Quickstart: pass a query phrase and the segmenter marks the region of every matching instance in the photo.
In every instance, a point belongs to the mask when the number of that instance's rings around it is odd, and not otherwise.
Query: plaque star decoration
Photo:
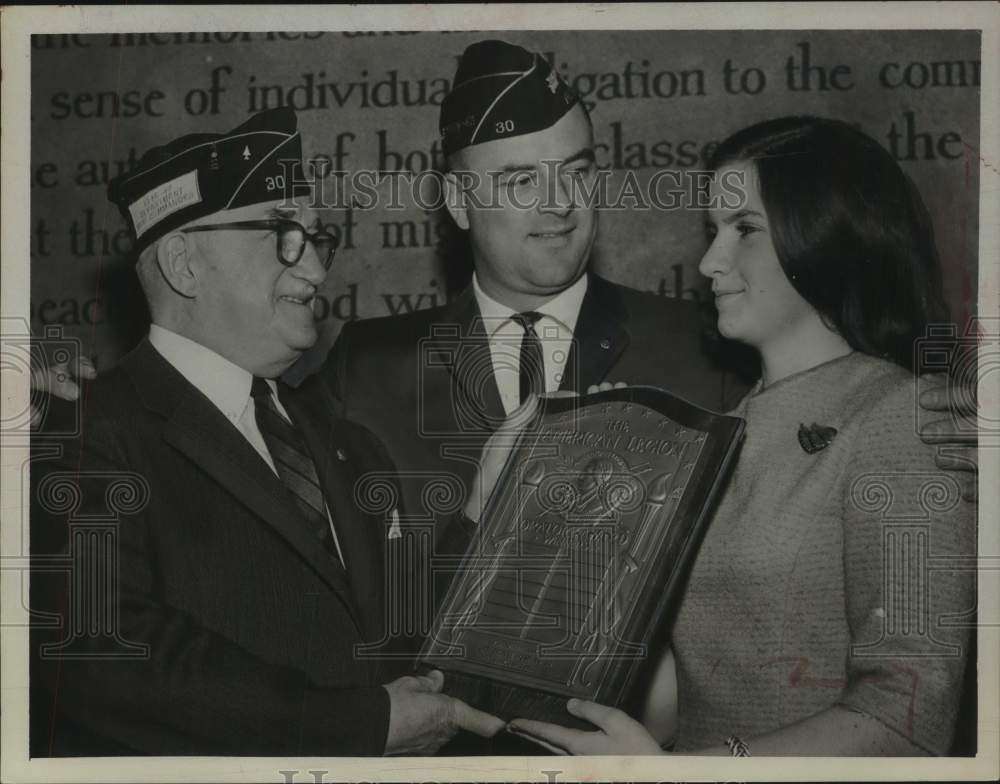
[[[814,422],[811,426],[807,427],[804,423],[800,423],[800,427],[798,433],[798,440],[803,450],[808,454],[814,454],[824,449],[830,445],[838,432],[836,428],[820,425]]]
[[[551,71],[546,78],[546,83],[551,92],[555,94],[558,88],[559,78],[555,71]]]

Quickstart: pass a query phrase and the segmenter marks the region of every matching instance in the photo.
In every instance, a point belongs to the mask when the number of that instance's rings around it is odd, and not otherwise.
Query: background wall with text
[[[286,103],[298,109],[306,158],[322,159],[324,223],[340,236],[341,248],[319,304],[323,338],[306,362],[313,363],[331,344],[344,320],[400,313],[444,303],[462,280],[468,260],[449,258],[449,227],[432,209],[436,186],[424,172],[442,167],[437,130],[438,111],[464,46],[487,37],[500,37],[546,54],[558,71],[584,98],[593,117],[599,165],[609,169],[608,191],[622,207],[604,210],[592,267],[613,280],[662,295],[703,299],[706,290],[696,268],[705,245],[701,216],[674,195],[678,175],[700,169],[712,144],[749,123],[785,114],[819,114],[854,122],[888,148],[915,180],[930,208],[945,270],[945,294],[957,321],[975,312],[978,233],[980,36],[974,31],[519,31],[507,33],[384,32],[200,33],[108,35],[35,35],[32,40],[31,153],[31,309],[33,332],[60,323],[105,367],[134,345],[148,325],[129,256],[130,242],[123,220],[106,198],[106,182],[152,147],[189,132],[225,132],[256,111]],[[409,171],[362,193],[351,189],[361,171]],[[406,180],[415,178],[423,197],[415,199]]]

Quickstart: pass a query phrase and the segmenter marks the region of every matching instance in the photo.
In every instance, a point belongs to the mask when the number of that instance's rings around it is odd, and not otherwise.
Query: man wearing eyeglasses
[[[489,736],[503,724],[441,693],[442,675],[399,677],[406,663],[364,656],[363,645],[377,641],[382,630],[384,571],[396,543],[385,531],[399,515],[365,511],[354,500],[355,487],[367,473],[393,471],[384,451],[368,430],[333,418],[333,398],[320,377],[294,391],[275,381],[318,337],[311,305],[335,254],[335,238],[316,229],[315,215],[275,186],[284,160],[301,160],[301,141],[291,109],[258,114],[228,134],[186,136],[146,154],[135,169],[111,183],[110,193],[136,237],[137,269],[153,321],[148,337],[114,369],[83,389],[82,434],[64,446],[59,461],[35,460],[31,550],[36,562],[58,565],[32,574],[32,608],[62,619],[59,627],[33,630],[32,756],[141,754],[349,756],[433,752],[462,727]],[[114,520],[97,551],[86,550],[88,520]]]

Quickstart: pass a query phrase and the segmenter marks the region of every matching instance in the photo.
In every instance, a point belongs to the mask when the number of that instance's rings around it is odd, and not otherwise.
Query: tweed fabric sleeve
[[[892,388],[871,407],[851,463],[846,467],[843,519],[846,616],[850,633],[846,688],[838,703],[873,717],[932,754],[947,754],[958,708],[968,634],[966,615],[974,608],[975,574],[954,568],[962,556],[974,556],[976,538],[975,507],[961,500],[956,480],[935,467],[932,449],[921,442],[915,430],[915,385],[911,379],[895,379]]]

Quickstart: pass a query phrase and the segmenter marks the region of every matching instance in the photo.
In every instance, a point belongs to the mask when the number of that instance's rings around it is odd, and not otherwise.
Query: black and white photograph
[[[997,473],[1000,442],[1000,119],[997,114],[1000,13],[993,2],[364,6],[7,6],[3,8],[2,513],[3,781],[168,781],[993,780],[1000,772],[998,665],[1000,570]]]

